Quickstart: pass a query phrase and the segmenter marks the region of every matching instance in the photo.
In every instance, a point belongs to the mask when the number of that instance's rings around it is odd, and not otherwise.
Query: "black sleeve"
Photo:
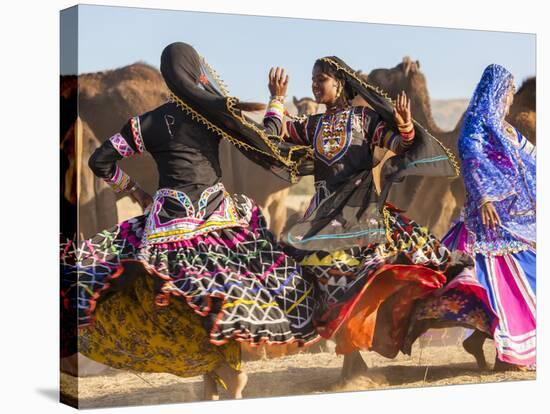
[[[101,146],[96,149],[89,159],[88,164],[93,173],[97,176],[104,179],[109,179],[114,175],[117,162],[123,158],[114,147],[110,140],[106,140]]]
[[[285,141],[300,145],[310,145],[310,142],[307,136],[307,126],[309,118],[303,118],[296,120],[289,120],[285,115],[284,103],[272,99],[269,103],[263,121],[264,126],[269,134],[284,138]]]
[[[281,119],[274,117],[270,117],[266,116],[265,118],[264,116],[263,123],[265,128],[268,134],[280,136],[282,133],[282,123]]]
[[[96,176],[107,180],[113,177],[115,173],[118,161],[125,158],[141,153],[145,150],[145,145],[142,138],[140,123],[140,117],[137,116],[132,118],[124,125],[120,131],[108,139],[98,148],[94,152],[87,163]]]
[[[303,145],[310,146],[311,142],[307,132],[307,126],[310,118],[295,120],[285,120],[283,126],[283,121],[274,117],[264,117],[264,125],[270,134],[279,136],[283,135],[284,140],[299,145]]]

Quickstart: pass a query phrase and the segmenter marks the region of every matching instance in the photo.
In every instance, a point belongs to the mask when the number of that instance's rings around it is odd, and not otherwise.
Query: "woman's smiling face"
[[[327,105],[328,104],[333,104],[337,100],[338,88],[338,81],[334,78],[327,74],[323,72],[319,65],[314,65],[312,73],[312,91],[315,98],[316,102]]]

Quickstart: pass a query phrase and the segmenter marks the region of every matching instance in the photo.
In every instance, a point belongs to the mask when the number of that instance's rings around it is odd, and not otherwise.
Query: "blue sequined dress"
[[[449,248],[467,251],[475,257],[477,278],[487,291],[493,309],[500,319],[493,334],[499,359],[505,362],[521,365],[531,365],[535,363],[536,353],[536,162],[535,147],[518,131],[504,121],[507,95],[513,83],[512,75],[500,65],[490,65],[485,70],[467,111],[459,140],[459,152],[463,165],[463,173],[467,196],[463,218],[453,226],[443,240]],[[490,229],[482,223],[481,206],[490,201],[499,215],[501,223],[496,229]]]

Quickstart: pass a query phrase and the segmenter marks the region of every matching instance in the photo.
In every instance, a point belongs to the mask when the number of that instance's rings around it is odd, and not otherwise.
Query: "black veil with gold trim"
[[[297,182],[298,176],[311,174],[313,170],[313,153],[311,148],[284,142],[281,137],[269,135],[264,128],[249,118],[239,109],[239,100],[228,95],[227,89],[216,73],[191,45],[181,42],[169,44],[164,50],[161,57],[161,72],[166,83],[171,92],[171,99],[177,106],[211,131],[235,145],[245,156],[261,166],[268,169],[281,178],[291,182]]]

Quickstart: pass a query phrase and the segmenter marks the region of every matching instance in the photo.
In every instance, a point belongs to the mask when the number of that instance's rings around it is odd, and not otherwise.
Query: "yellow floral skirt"
[[[184,377],[191,377],[211,372],[220,363],[226,360],[234,369],[239,369],[241,358],[240,344],[234,341],[221,346],[211,344],[205,329],[201,323],[201,317],[195,314],[183,300],[172,300],[167,307],[156,307],[152,277],[138,277],[132,287],[113,294],[97,304],[94,314],[96,319],[94,325],[81,331],[79,338],[79,352],[91,359],[114,368],[151,373],[168,373]]]

